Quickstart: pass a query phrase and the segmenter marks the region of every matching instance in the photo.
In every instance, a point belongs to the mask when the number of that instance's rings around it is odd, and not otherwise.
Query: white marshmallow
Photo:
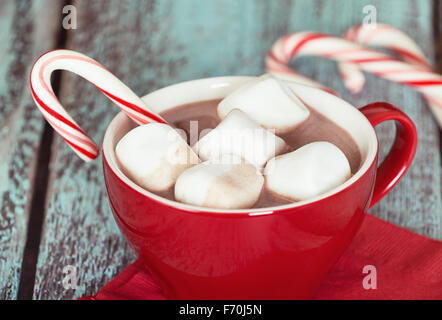
[[[177,132],[173,128],[168,125],[159,123],[151,123],[145,125],[139,126],[127,133],[118,143],[116,147],[116,154],[123,172],[131,179],[140,186],[151,191],[163,191],[171,188],[174,184],[178,176],[186,169],[200,162],[197,156]]]
[[[175,200],[194,205],[222,209],[234,209],[251,208],[257,201],[260,195],[264,182],[264,178],[255,166],[234,155],[224,155],[218,159],[209,160],[186,170],[178,178],[175,185]]]
[[[326,192],[336,187],[344,182],[350,177],[351,173],[349,162],[343,152],[334,145],[328,142],[321,141],[308,144],[292,152],[282,155],[270,160],[265,167],[266,185],[269,190],[289,199],[297,201],[308,199]]]
[[[242,86],[230,94],[219,103],[217,111],[219,116],[223,119],[232,109],[239,109],[245,112],[255,121],[267,129],[275,129],[277,133],[281,133],[286,132],[294,128],[306,120],[309,116],[310,112],[303,103],[284,82],[270,75],[264,75]]]
[[[194,150],[203,160],[219,158],[223,154],[234,154],[259,167],[263,167],[267,160],[283,152],[286,147],[284,140],[265,129],[251,119],[243,112],[237,109],[233,109],[219,125],[204,136],[193,146]]]

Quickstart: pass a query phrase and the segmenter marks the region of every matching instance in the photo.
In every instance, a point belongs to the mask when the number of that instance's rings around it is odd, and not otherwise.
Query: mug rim
[[[125,175],[120,169],[116,160],[115,150],[111,141],[119,125],[124,121],[132,121],[121,110],[112,120],[106,129],[102,144],[102,148],[103,164],[106,164],[118,180],[134,191],[145,197],[167,206],[175,208],[187,213],[194,213],[216,215],[227,215],[231,217],[257,216],[268,215],[289,209],[297,209],[321,201],[338,194],[344,191],[357,182],[369,171],[377,157],[378,151],[378,140],[374,129],[366,117],[355,107],[346,101],[332,94],[316,88],[302,84],[290,82],[293,85],[316,90],[322,94],[327,95],[329,99],[339,100],[340,104],[349,110],[347,111],[359,116],[361,121],[365,122],[368,126],[369,130],[369,142],[367,153],[356,173],[349,179],[342,184],[324,193],[306,200],[271,207],[242,209],[218,209],[187,204],[164,198],[139,186]],[[159,95],[163,95],[174,90],[180,90],[187,93],[189,89],[209,85],[221,87],[228,86],[228,83],[242,83],[257,77],[241,76],[226,76],[224,77],[212,77],[193,80],[182,82],[161,88],[150,93],[141,98],[152,108],[151,99]],[[168,108],[186,104],[186,102],[174,104]],[[195,101],[211,100],[203,98]],[[176,98],[176,95],[167,95],[170,97]]]

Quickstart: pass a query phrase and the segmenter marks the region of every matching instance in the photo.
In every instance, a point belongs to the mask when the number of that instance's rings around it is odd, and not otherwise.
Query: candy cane
[[[99,153],[99,149],[96,144],[69,115],[59,101],[53,91],[50,80],[52,72],[56,70],[66,70],[77,74],[84,78],[93,84],[128,115],[132,119],[139,124],[144,124],[154,122],[167,123],[164,119],[150,110],[145,104],[135,93],[101,65],[94,60],[84,55],[74,51],[68,50],[54,50],[43,55],[37,60],[32,68],[30,76],[30,86],[33,98],[37,106],[43,115],[50,124],[76,153],[85,161],[90,161],[96,158]]]
[[[360,26],[351,29],[344,35],[348,40],[324,34],[309,32],[301,32],[288,35],[280,39],[274,44],[266,58],[266,66],[268,71],[277,75],[306,83],[306,78],[292,71],[288,66],[289,62],[297,56],[308,55],[314,55],[329,58],[341,62],[340,71],[346,85],[351,92],[357,92],[363,88],[364,78],[360,70],[366,71],[387,79],[396,82],[412,87],[424,94],[437,121],[442,129],[442,76],[433,72],[425,61],[423,54],[417,46],[409,37],[390,26],[381,25],[379,29],[373,29],[369,32]],[[353,41],[376,45],[385,46],[389,42],[389,48],[394,50],[404,61],[396,59],[386,54],[365,47]],[[309,80],[311,85],[322,88],[324,86]]]
[[[368,25],[358,25],[349,29],[343,36],[347,40],[367,46],[374,46],[388,49],[394,53],[407,63],[421,66],[431,72],[431,68],[427,62],[424,54],[416,43],[405,33],[391,26],[383,24],[377,24],[375,28]],[[338,66],[344,83],[348,90],[355,94],[361,91],[365,83],[365,78],[358,66],[350,63],[339,63]]]

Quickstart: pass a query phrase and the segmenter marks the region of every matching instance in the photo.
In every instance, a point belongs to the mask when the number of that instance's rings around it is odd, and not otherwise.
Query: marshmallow
[[[239,109],[246,113],[255,121],[267,129],[275,129],[277,133],[284,133],[294,128],[306,120],[309,116],[310,112],[303,103],[286,84],[285,82],[270,75],[264,75],[242,86],[230,94],[219,103],[217,111],[219,116],[223,119],[234,108]]]
[[[127,133],[118,143],[116,147],[116,154],[123,172],[131,179],[140,186],[151,191],[165,191],[173,186],[178,176],[186,169],[200,162],[198,157],[177,132],[173,128],[168,125],[159,123],[152,123],[139,126]]]
[[[283,152],[286,148],[286,144],[284,140],[265,129],[248,117],[245,113],[237,109],[233,109],[219,125],[201,138],[193,147],[196,153],[204,160],[219,158],[223,154],[234,154],[259,167],[263,167],[267,160]]]
[[[232,155],[224,155],[218,159],[209,160],[186,170],[178,178],[175,185],[175,200],[194,205],[222,209],[234,209],[251,208],[258,201],[264,182],[264,178],[255,166],[236,156]]]
[[[321,141],[308,144],[292,152],[282,155],[270,160],[265,167],[266,185],[269,190],[282,196],[296,201],[305,200],[326,192],[336,187],[344,182],[349,178],[351,174],[349,162],[343,152],[334,145],[328,142]]]

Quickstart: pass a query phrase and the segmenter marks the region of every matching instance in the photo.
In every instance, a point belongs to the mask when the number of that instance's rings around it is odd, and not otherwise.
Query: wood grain
[[[23,254],[26,238],[35,170],[35,162],[44,123],[42,116],[33,104],[28,87],[28,76],[32,62],[43,52],[54,47],[57,30],[57,15],[59,4],[55,3],[48,7],[48,1],[17,1],[9,0],[0,2],[0,144],[0,295],[0,299],[16,299],[21,271]]]
[[[144,94],[160,87],[185,80],[218,75],[257,75],[263,72],[263,58],[275,39],[289,32],[312,29],[339,35],[349,27],[362,21],[362,7],[368,3],[377,7],[379,21],[392,24],[411,34],[424,49],[428,56],[432,57],[431,1],[380,1],[204,1],[189,0],[137,1],[78,1],[74,2],[78,15],[78,29],[68,32],[68,48],[80,51],[98,60],[112,71],[139,94]],[[46,216],[37,268],[34,299],[68,299],[94,293],[136,257],[121,236],[111,216],[103,181],[100,160],[85,165],[57,136],[52,149],[51,174],[46,209]],[[396,189],[374,208],[373,213],[392,222],[426,235],[441,239],[441,195],[439,139],[438,130],[422,98],[412,90],[369,76],[366,90],[358,96],[349,95],[338,78],[335,64],[329,61],[304,58],[294,62],[297,69],[339,91],[343,97],[358,106],[377,100],[389,101],[403,108],[416,122],[420,135],[418,152],[412,168]],[[101,141],[106,126],[118,110],[93,87],[82,80],[65,74],[62,82],[61,101],[68,105],[72,115],[96,141]],[[78,288],[66,290],[62,287],[63,269],[67,264],[77,267]],[[389,147],[393,134],[390,126],[383,126],[379,131],[383,152]]]

